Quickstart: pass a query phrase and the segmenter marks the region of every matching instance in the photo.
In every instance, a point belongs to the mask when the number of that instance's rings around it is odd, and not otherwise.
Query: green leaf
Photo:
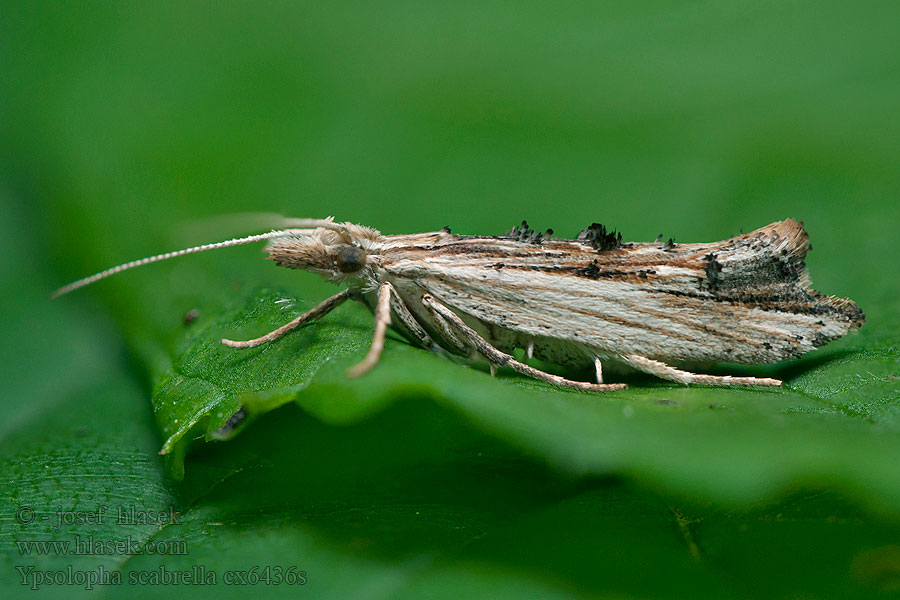
[[[173,350],[172,371],[164,373],[154,392],[154,407],[160,429],[168,436],[164,451],[183,439],[218,429],[243,404],[252,417],[293,399],[316,417],[328,423],[358,422],[401,398],[428,399],[460,413],[478,427],[548,459],[560,468],[582,474],[627,474],[657,487],[735,502],[747,502],[799,484],[834,485],[884,510],[895,511],[900,504],[900,474],[892,467],[899,458],[898,423],[879,396],[895,387],[896,357],[889,351],[820,351],[826,356],[773,370],[787,379],[784,390],[685,388],[646,378],[634,378],[628,391],[599,395],[564,391],[508,373],[494,380],[485,373],[412,347],[399,340],[390,340],[381,364],[363,379],[348,380],[344,370],[364,355],[371,329],[364,309],[348,306],[284,339],[256,349],[234,351],[217,342],[227,330],[252,336],[273,329],[307,308],[305,304],[288,311],[282,310],[284,294],[254,290],[228,303],[212,317],[195,322]]]

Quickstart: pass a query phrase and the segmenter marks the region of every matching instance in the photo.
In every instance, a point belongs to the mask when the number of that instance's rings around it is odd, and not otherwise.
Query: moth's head
[[[380,234],[377,230],[350,223],[329,223],[328,225],[311,229],[287,230],[286,235],[270,240],[266,248],[270,259],[280,266],[317,272],[334,281],[362,281],[369,277],[373,264],[372,259],[376,256]]]

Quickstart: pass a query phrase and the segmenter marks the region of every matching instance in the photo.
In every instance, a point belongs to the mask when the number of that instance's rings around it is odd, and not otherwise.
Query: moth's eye
[[[355,246],[347,245],[343,245],[337,251],[335,255],[335,260],[337,268],[343,273],[353,273],[362,269],[366,263],[366,254],[364,250]]]

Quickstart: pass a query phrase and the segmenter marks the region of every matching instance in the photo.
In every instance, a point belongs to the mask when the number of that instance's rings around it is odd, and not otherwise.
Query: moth
[[[72,283],[54,292],[56,297],[124,270],[194,252],[265,241],[268,257],[280,266],[318,273],[344,288],[307,312],[266,335],[247,341],[220,340],[224,345],[242,350],[274,342],[302,325],[327,314],[350,298],[363,303],[374,313],[375,325],[371,346],[365,358],[347,372],[352,377],[363,375],[379,361],[389,325],[428,351],[488,361],[492,375],[497,367],[508,367],[527,376],[559,386],[593,392],[625,389],[626,384],[604,382],[604,371],[636,370],[682,384],[717,386],[780,386],[778,379],[700,374],[692,371],[712,363],[763,364],[794,358],[860,328],[866,317],[853,300],[824,295],[812,289],[804,261],[810,242],[802,224],[790,218],[716,243],[649,242],[623,242],[620,234],[594,222],[573,239],[554,238],[551,230],[536,233],[525,222],[501,236],[456,235],[447,227],[431,233],[385,235],[373,228],[329,219],[289,219],[283,228],[266,233],[176,251],[126,263]],[[552,374],[526,364],[533,357],[557,365],[593,369],[597,381],[580,381]],[[516,349],[524,351],[524,362],[514,356]]]

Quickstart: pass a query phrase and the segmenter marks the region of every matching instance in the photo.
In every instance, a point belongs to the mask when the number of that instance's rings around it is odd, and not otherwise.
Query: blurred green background
[[[896,246],[900,214],[900,6],[895,2],[728,2],[222,3],[4,2],[0,10],[0,270],[3,314],[0,509],[0,589],[19,596],[35,593],[22,569],[120,573],[125,582],[101,587],[103,596],[226,596],[243,591],[322,598],[447,597],[783,598],[886,597],[900,589],[900,270]],[[67,281],[133,258],[267,228],[256,220],[209,219],[240,212],[348,219],[395,234],[451,227],[457,233],[501,233],[522,220],[569,237],[594,220],[621,230],[627,240],[712,241],[792,216],[805,222],[814,248],[807,261],[816,289],[856,300],[869,317],[861,332],[789,365],[721,370],[783,377],[787,386],[778,391],[684,389],[636,376],[627,392],[600,397],[560,391],[503,372],[497,379],[391,340],[380,366],[362,381],[345,381],[342,370],[365,354],[372,319],[361,306],[347,306],[271,348],[238,356],[216,346],[220,336],[258,336],[335,291],[313,275],[277,269],[254,246],[224,250],[131,272],[50,304],[46,294]],[[101,540],[185,541],[190,551],[183,555],[28,553],[17,541],[72,540],[77,534]],[[18,511],[96,511],[99,506],[180,511],[179,524],[63,524],[24,522]],[[306,585],[224,585],[224,572],[257,566],[303,569]],[[201,441],[243,403],[254,408],[256,420],[226,444]],[[216,575],[219,586],[165,583],[160,573],[201,568]],[[84,584],[37,586],[63,598],[87,593]],[[194,308],[200,319],[186,327],[181,316]],[[128,586],[128,578],[147,575],[146,585]]]

